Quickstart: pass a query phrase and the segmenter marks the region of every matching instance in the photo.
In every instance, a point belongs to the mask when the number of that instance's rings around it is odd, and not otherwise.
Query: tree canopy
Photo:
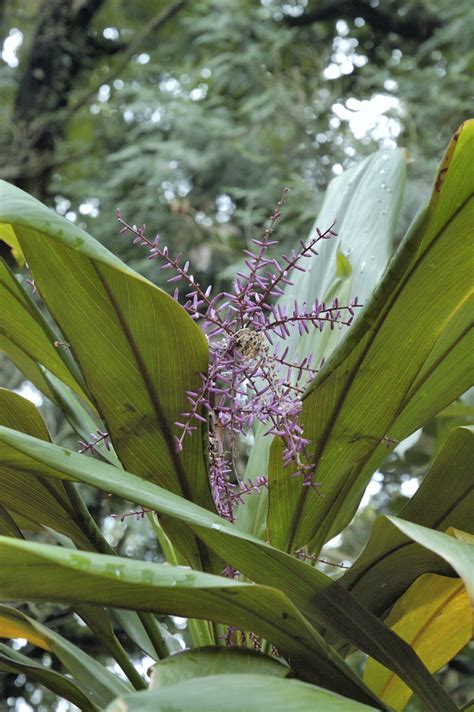
[[[470,2],[408,0],[402,3],[355,0],[322,3],[239,0],[207,0],[203,2],[112,2],[108,0],[51,0],[41,2],[2,2],[3,31],[1,176],[41,198],[118,249],[113,212],[118,205],[130,220],[143,222],[170,241],[189,249],[196,269],[214,273],[217,267],[230,263],[255,228],[261,226],[285,185],[291,190],[282,228],[290,239],[305,232],[315,215],[318,197],[332,177],[377,147],[405,146],[411,165],[406,215],[410,216],[439,159],[439,150],[463,119],[469,102],[470,78],[474,61],[469,29],[473,10]]]

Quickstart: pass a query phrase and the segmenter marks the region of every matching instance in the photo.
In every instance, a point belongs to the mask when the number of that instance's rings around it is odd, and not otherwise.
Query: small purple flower
[[[314,481],[315,470],[310,453],[311,442],[306,438],[299,420],[302,408],[302,396],[307,385],[317,373],[310,356],[288,360],[288,345],[280,354],[280,341],[285,341],[295,329],[301,336],[314,327],[320,331],[327,325],[331,328],[347,326],[352,322],[355,307],[361,306],[356,299],[342,306],[336,298],[330,306],[316,301],[311,305],[295,303],[289,308],[273,301],[284,294],[284,287],[291,284],[292,272],[305,272],[304,261],[317,254],[316,247],[320,241],[336,236],[333,225],[323,232],[317,228],[315,237],[308,241],[300,240],[299,250],[283,256],[280,261],[269,257],[269,249],[279,243],[273,236],[287,190],[285,190],[261,239],[252,239],[252,249],[244,250],[246,271],[237,273],[231,291],[211,296],[211,286],[203,290],[189,271],[189,260],[181,267],[181,253],[172,258],[166,246],[161,248],[159,236],[150,241],[145,235],[145,226],[130,225],[117,213],[122,230],[134,234],[134,241],[148,248],[150,258],[162,260],[161,269],[173,271],[168,283],[184,283],[186,290],[184,308],[192,318],[200,323],[209,343],[209,372],[200,374],[201,383],[197,389],[186,393],[189,406],[176,422],[176,451],[183,451],[186,436],[190,436],[205,423],[209,431],[209,474],[211,488],[219,515],[234,522],[234,504],[243,501],[243,496],[268,487],[267,475],[263,475],[254,482],[244,482],[241,475],[243,442],[250,437],[256,422],[266,425],[265,435],[282,438],[283,446],[283,463],[290,477],[302,477],[302,486],[317,490],[320,485]],[[179,291],[176,287],[173,298],[179,300]]]

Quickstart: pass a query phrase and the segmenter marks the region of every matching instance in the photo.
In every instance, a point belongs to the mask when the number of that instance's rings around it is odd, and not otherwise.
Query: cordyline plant
[[[379,516],[362,554],[346,572],[322,573],[320,552],[325,543],[349,525],[372,475],[391,449],[460,396],[469,388],[472,264],[474,123],[466,122],[455,134],[437,174],[431,198],[390,260],[405,178],[404,152],[382,150],[333,181],[312,235],[279,260],[274,255],[282,197],[263,236],[252,244],[229,292],[218,294],[196,282],[186,261],[117,213],[123,229],[168,271],[174,298],[134,272],[84,232],[11,185],[1,184],[0,233],[20,263],[26,260],[33,278],[25,289],[4,263],[1,267],[0,346],[28,379],[65,414],[77,436],[79,453],[54,444],[36,406],[12,391],[0,390],[0,637],[24,639],[58,658],[60,672],[0,643],[0,672],[26,675],[83,710],[334,710],[403,709],[414,692],[428,711],[458,709],[433,675],[468,643],[472,630],[472,478],[468,466],[474,450],[472,429],[460,426],[450,433],[416,493],[397,517]],[[83,484],[132,502],[132,512],[116,511],[126,527],[129,513],[149,521],[166,561],[160,564],[117,556],[83,501]],[[119,676],[24,610],[27,603],[69,604],[124,673]],[[164,615],[186,617],[188,650],[165,627]],[[347,658],[357,649],[368,657],[361,677]],[[150,678],[141,672],[137,650],[155,661]],[[30,294],[32,285],[43,302],[41,312]]]

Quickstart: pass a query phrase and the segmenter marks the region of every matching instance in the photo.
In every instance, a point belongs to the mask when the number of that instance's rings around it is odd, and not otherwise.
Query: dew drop
[[[374,261],[375,259],[375,255],[371,255],[370,258],[371,261]]]
[[[81,569],[85,569],[90,567],[91,563],[89,559],[87,557],[76,554],[71,554],[70,559],[74,566]]]
[[[141,579],[143,583],[153,583],[153,576],[152,572],[148,570],[145,570],[141,572]]]
[[[381,184],[381,188],[384,189],[386,189],[387,185],[385,182],[382,182]]]
[[[365,269],[366,264],[365,260],[364,262],[363,260],[360,266],[360,273],[363,274]]]
[[[213,523],[211,527],[211,528],[216,530],[221,531],[222,529],[221,525],[217,524],[218,523]]]
[[[381,168],[383,169],[380,169],[379,174],[382,175],[386,173],[385,169]]]

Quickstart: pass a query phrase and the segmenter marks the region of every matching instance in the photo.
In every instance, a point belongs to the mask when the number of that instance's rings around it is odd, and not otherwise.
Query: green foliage
[[[458,708],[431,672],[457,654],[460,644],[433,657],[444,644],[437,625],[427,628],[423,647],[405,621],[421,604],[417,587],[424,587],[426,620],[433,610],[451,616],[448,594],[441,601],[438,586],[426,587],[420,574],[442,575],[450,591],[472,596],[472,487],[467,463],[472,460],[473,430],[460,427],[450,433],[418,492],[399,515],[378,518],[366,548],[351,570],[338,579],[319,570],[317,561],[322,545],[350,522],[372,474],[396,444],[448,406],[467,389],[469,266],[472,233],[474,122],[466,122],[453,137],[435,181],[433,194],[387,267],[404,181],[403,156],[374,156],[333,183],[325,210],[337,202],[344,229],[338,241],[322,255],[324,270],[316,263],[284,299],[321,297],[360,286],[368,301],[345,337],[325,340],[320,351],[329,358],[304,395],[302,415],[323,496],[303,486],[282,466],[282,442],[275,436],[268,457],[257,436],[254,447],[270,478],[268,498],[241,503],[237,526],[217,516],[209,486],[205,422],[178,454],[173,447],[177,419],[207,363],[207,343],[198,327],[172,297],[132,270],[81,230],[13,186],[2,184],[0,229],[15,237],[28,262],[48,314],[44,319],[8,270],[4,269],[2,287],[9,310],[0,323],[8,354],[67,415],[80,438],[91,422],[108,431],[114,450],[94,458],[54,443],[35,406],[11,391],[0,391],[0,601],[71,606],[128,677],[126,684],[82,650],[31,616],[2,604],[0,608],[0,637],[22,637],[57,656],[70,677],[33,663],[2,643],[0,671],[30,671],[31,677],[85,710],[188,709],[247,709],[304,709],[402,709],[414,691],[427,710],[447,712]],[[105,538],[84,501],[92,489],[143,505],[167,561],[156,563],[118,555]],[[193,651],[175,655],[177,638],[172,639],[153,614],[189,617]],[[126,635],[158,661],[150,688],[121,645]],[[356,650],[371,656],[363,679],[347,656]],[[472,623],[467,605],[457,613],[464,641]],[[390,217],[370,216],[372,202],[384,199]],[[362,261],[371,242],[375,258],[364,282]],[[381,165],[386,165],[391,198],[379,185]],[[380,674],[398,681],[388,699]],[[280,662],[252,650],[258,635],[264,651],[278,657]],[[346,245],[352,220],[356,226],[352,255]],[[302,340],[292,345],[293,353],[314,348]],[[50,345],[55,341],[68,345],[66,355]],[[224,576],[224,567],[231,567],[235,577]],[[226,650],[226,639],[240,647]]]

